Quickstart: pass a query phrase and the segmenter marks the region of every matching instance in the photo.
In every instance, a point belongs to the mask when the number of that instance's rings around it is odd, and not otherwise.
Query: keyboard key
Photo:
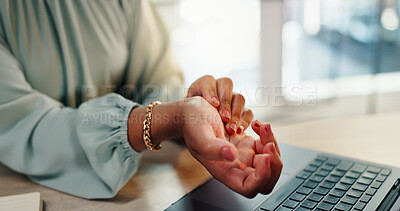
[[[309,209],[313,209],[317,204],[316,202],[308,200],[304,201],[301,205],[301,207],[304,207]]]
[[[329,191],[329,189],[321,187],[319,187],[315,189],[314,192],[315,193],[322,195],[326,195]]]
[[[371,186],[373,188],[378,189],[381,185],[383,183],[379,182],[376,181],[372,183]]]
[[[367,187],[368,189],[368,185],[360,184],[361,183],[357,183],[353,185],[352,188],[360,191],[364,191],[362,192],[366,191]]]
[[[322,165],[323,162],[319,160],[315,159],[312,161],[311,162],[309,165],[318,167]]]
[[[382,175],[387,176],[391,173],[391,170],[389,169],[383,169],[381,172]]]
[[[331,172],[323,169],[319,169],[319,170],[315,172],[315,174],[323,177],[327,176],[327,175]]]
[[[368,203],[369,201],[372,197],[373,196],[366,195],[364,194],[360,199],[361,203],[362,202]]]
[[[342,183],[348,184],[352,185],[356,180],[357,179],[347,177],[343,177],[341,180]]]
[[[295,193],[291,195],[290,199],[296,201],[300,202],[307,196],[299,193]]]
[[[378,167],[372,166],[368,166],[366,170],[368,172],[370,172],[378,174],[382,169]]]
[[[322,195],[314,193],[313,193],[308,197],[308,201],[309,200],[317,202],[321,201],[323,197]]]
[[[298,207],[298,209],[297,207],[295,211],[310,211],[310,209],[302,207]]]
[[[330,191],[330,195],[332,195],[338,197],[342,197],[346,192],[347,191],[340,190],[335,188]]]
[[[331,195],[329,195],[325,197],[323,201],[326,202],[333,204],[336,204],[339,200],[341,198]]]
[[[324,177],[316,175],[312,175],[314,176],[311,176],[309,180],[316,182],[318,182],[318,183],[322,181],[324,178]]]
[[[282,206],[293,209],[299,204],[299,202],[288,199],[288,200],[285,201],[282,205]]]
[[[348,204],[347,204],[340,202],[339,204],[335,206],[335,210],[336,209],[344,211],[349,211],[352,207],[352,205]]]
[[[364,172],[364,170],[365,170],[367,166],[363,164],[362,164],[357,163],[353,165],[351,169],[351,171],[357,172],[360,173]]]
[[[301,179],[305,179],[304,180],[308,178],[312,173],[311,172],[303,171],[299,173],[296,177]]]
[[[306,187],[314,189],[317,185],[318,186],[319,183],[311,181],[308,181],[304,183],[303,186]]]
[[[340,160],[335,158],[329,158],[326,162],[326,164],[336,166],[338,163],[339,165]]]
[[[321,203],[316,207],[320,210],[328,211],[332,209],[334,205],[327,203],[323,202]]]
[[[360,176],[362,177],[370,179],[374,179],[377,175],[377,174],[369,172],[365,172]]]
[[[373,180],[371,179],[365,178],[363,177],[359,179],[358,178],[357,183],[365,184],[366,185],[370,185],[371,184]]]
[[[358,202],[354,207],[354,209],[359,210],[363,210],[366,205],[366,203],[360,202]]]
[[[382,175],[379,175],[376,179],[376,181],[380,182],[384,182],[387,176],[385,176],[381,174]]]
[[[309,165],[303,169],[304,171],[313,172],[317,170],[319,168],[314,166]]]
[[[332,171],[331,174],[332,175],[340,177],[344,176],[346,172],[335,169],[335,170]]]
[[[323,162],[328,159],[328,157],[324,155],[319,154],[318,156],[317,154],[317,157],[315,159]]]
[[[361,196],[363,192],[358,190],[352,189],[348,191],[347,194],[347,195],[352,196],[357,198],[361,197]]]
[[[376,190],[376,189],[370,187],[370,189],[369,187],[365,193],[368,195],[373,196],[375,194]]]
[[[346,173],[346,177],[352,178],[356,179],[360,177],[361,173],[359,173],[350,171]]]
[[[293,178],[286,185],[281,188],[276,192],[261,205],[261,208],[268,210],[273,210],[280,204],[295,190],[305,181],[301,180],[303,179]]]
[[[277,209],[275,210],[278,211],[290,211],[293,209],[284,207],[280,206],[282,207],[280,207]]]
[[[335,185],[335,183],[334,182],[330,182],[325,180],[326,181],[323,181],[320,185],[320,187],[324,187],[330,189],[334,187]]]
[[[300,193],[306,195],[308,195],[312,190],[312,189],[305,187],[301,187],[295,192]]]
[[[334,169],[334,166],[332,165],[325,164],[320,167],[320,168],[324,170],[330,171]]]
[[[339,183],[334,187],[340,190],[345,190],[346,192],[349,188],[350,190],[351,185],[343,183],[339,182],[341,183]]]
[[[326,179],[326,181],[331,181],[329,182],[337,183],[340,179],[340,177],[331,175],[329,175]]]
[[[336,169],[344,171],[348,171],[354,163],[350,161],[347,161],[343,160],[337,165]]]
[[[358,198],[356,198],[351,196],[347,196],[347,195],[343,198],[342,198],[341,202],[342,202],[353,205],[357,202]]]

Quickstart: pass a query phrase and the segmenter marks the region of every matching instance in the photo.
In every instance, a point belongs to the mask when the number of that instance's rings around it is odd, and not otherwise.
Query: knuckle
[[[231,87],[233,87],[233,83],[232,79],[231,79],[227,77],[222,77],[221,79],[220,77],[217,81],[222,83]]]
[[[215,81],[215,78],[211,75],[205,75],[202,77],[200,77],[204,80],[208,80]]]

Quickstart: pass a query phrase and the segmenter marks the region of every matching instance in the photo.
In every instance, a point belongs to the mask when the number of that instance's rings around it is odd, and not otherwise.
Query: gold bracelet
[[[153,107],[162,103],[159,101],[152,101],[146,108],[146,114],[145,119],[143,122],[143,140],[147,148],[153,151],[159,151],[161,148],[161,144],[155,145],[151,140],[150,130],[151,124],[152,115]]]

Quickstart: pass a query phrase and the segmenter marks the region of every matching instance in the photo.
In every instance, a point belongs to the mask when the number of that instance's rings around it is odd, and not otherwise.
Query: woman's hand
[[[176,138],[183,139],[185,145],[193,156],[217,179],[233,190],[247,197],[252,197],[259,193],[269,193],[275,185],[280,175],[282,167],[282,163],[280,159],[280,152],[276,141],[273,135],[269,124],[262,125],[257,121],[252,124],[253,130],[261,137],[258,141],[244,133],[231,135],[225,133],[224,125],[217,110],[202,97],[193,97],[180,101],[167,103],[155,106],[153,110],[153,115],[151,126],[151,136],[153,144],[158,144],[165,140]],[[135,150],[140,151],[146,149],[142,137],[143,120],[145,112],[145,107],[137,107],[131,113],[128,128],[128,136],[132,146]]]
[[[252,137],[248,136],[244,133],[231,135],[224,134],[224,130],[222,122],[218,114],[215,109],[201,98],[192,98],[182,112],[183,122],[182,131],[184,136],[185,144],[193,156],[218,180],[233,190],[247,197],[253,197],[259,193],[265,194],[270,193],[278,180],[282,169],[282,163],[280,157],[280,151],[269,124],[265,124],[261,125],[258,121],[253,122],[252,126],[254,131],[260,135],[260,139],[256,140]]]
[[[245,101],[244,97],[240,94],[232,93],[233,85],[233,81],[229,78],[220,78],[215,81],[215,78],[209,75],[207,75],[200,78],[193,83],[190,87],[188,91],[187,97],[201,96],[208,102],[216,108],[217,108],[222,120],[225,124],[225,128],[227,132],[231,135],[235,133],[241,134],[250,124],[253,118],[253,114],[251,110],[244,110]]]

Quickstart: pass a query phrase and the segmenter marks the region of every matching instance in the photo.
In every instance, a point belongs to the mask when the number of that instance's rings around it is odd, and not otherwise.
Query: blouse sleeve
[[[121,0],[123,10],[126,16],[129,27],[130,55],[127,71],[125,85],[129,86],[133,84],[135,92],[130,95],[128,90],[124,92],[128,98],[146,105],[155,100],[168,101],[183,99],[185,92],[183,88],[184,82],[183,74],[171,46],[169,34],[167,29],[152,3],[148,0],[135,1],[127,0]]]
[[[86,198],[109,198],[114,196],[127,182],[137,169],[141,154],[131,148],[127,136],[127,121],[130,110],[138,105],[116,94],[110,94],[84,103],[77,109],[65,108],[57,101],[33,89],[25,79],[23,73],[23,69],[19,63],[9,51],[6,44],[0,39],[0,162],[16,171],[27,175],[31,180],[45,186],[74,195]]]

